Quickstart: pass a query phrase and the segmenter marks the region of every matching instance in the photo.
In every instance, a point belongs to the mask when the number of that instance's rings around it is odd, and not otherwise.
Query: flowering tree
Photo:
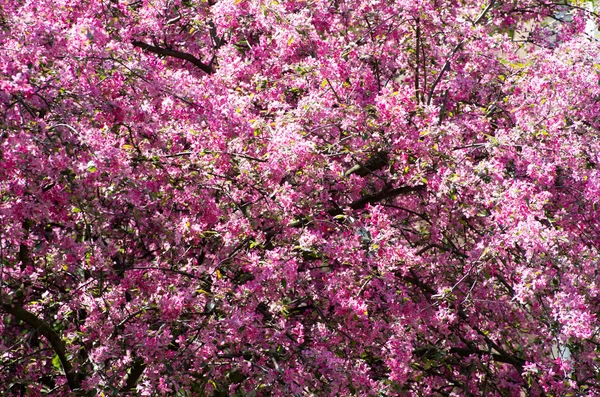
[[[600,395],[600,266],[600,185],[598,43],[584,33],[596,17],[587,2],[540,0],[398,0],[394,1],[338,0],[0,0],[0,380],[7,396],[69,395],[276,396],[517,396]]]

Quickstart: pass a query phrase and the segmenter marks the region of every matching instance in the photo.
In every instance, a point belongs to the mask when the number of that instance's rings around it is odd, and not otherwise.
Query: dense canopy
[[[600,211],[600,126],[599,45],[593,34],[597,17],[590,1],[552,0],[0,0],[0,384],[6,396],[471,396],[600,396]]]

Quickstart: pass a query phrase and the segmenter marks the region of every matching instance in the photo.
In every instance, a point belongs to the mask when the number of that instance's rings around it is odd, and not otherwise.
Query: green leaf
[[[62,365],[59,356],[56,354],[55,354],[52,360],[52,366],[57,370],[62,370]]]
[[[261,245],[261,243],[257,241],[251,241],[249,247],[251,249],[255,248],[256,247]]]

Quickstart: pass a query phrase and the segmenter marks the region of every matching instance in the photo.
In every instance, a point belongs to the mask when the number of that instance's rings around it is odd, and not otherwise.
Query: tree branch
[[[402,186],[397,188],[391,189],[385,189],[377,193],[363,197],[350,203],[348,206],[354,210],[363,209],[368,204],[373,204],[386,199],[394,197],[399,195],[423,191],[426,189],[426,185],[417,185],[415,186]]]
[[[526,361],[518,357],[508,354],[504,352],[500,353],[489,352],[481,349],[474,349],[467,347],[459,348],[461,347],[450,347],[449,352],[453,354],[457,354],[461,356],[468,356],[472,354],[475,354],[479,356],[489,355],[494,361],[502,363],[510,364],[517,368],[517,369],[521,370]]]
[[[465,41],[463,40],[456,45],[448,56],[436,79],[430,88],[427,100],[427,105],[430,105],[433,98],[434,93],[437,86],[441,81],[446,71],[450,70],[450,64],[452,58],[455,54],[463,45]]]
[[[468,347],[450,347],[447,353],[459,355],[463,357],[467,357],[474,354],[478,356],[489,356],[496,362],[510,364],[520,369],[525,364],[525,360],[508,354],[503,354],[491,352],[480,349]],[[443,350],[441,350],[436,347],[424,347],[413,350],[413,355],[419,358],[429,358],[435,357],[436,354],[443,353]]]
[[[213,68],[208,65],[204,63],[199,59],[192,55],[184,52],[155,46],[147,44],[141,41],[133,40],[132,43],[135,47],[141,48],[142,50],[162,56],[171,57],[187,61],[191,63],[203,71],[208,74],[214,73]]]
[[[476,25],[481,21],[483,20],[483,19],[494,5],[495,4],[497,0],[491,0],[489,4],[486,7],[480,14],[476,19],[473,24]]]
[[[370,158],[364,163],[359,163],[347,170],[344,174],[345,177],[355,174],[362,177],[381,169],[387,165],[388,165],[388,153],[384,151],[378,151],[374,156]]]
[[[0,306],[3,310],[12,315],[40,333],[48,340],[53,351],[57,354],[62,366],[70,389],[74,391],[81,388],[81,381],[79,375],[74,370],[71,363],[66,356],[66,347],[64,342],[56,331],[47,323],[39,318],[34,314],[28,311],[21,306],[16,304],[1,304]]]
[[[133,391],[136,387],[138,381],[146,367],[145,362],[139,357],[135,359],[132,367],[125,383],[121,391],[123,393],[127,393]]]
[[[346,206],[354,210],[364,209],[367,204],[373,204],[399,195],[423,191],[426,189],[426,185],[418,185],[414,186],[403,186],[392,189],[386,189],[374,194],[365,196],[350,203]],[[309,221],[307,217],[304,216],[299,219],[297,219],[290,223],[290,227],[301,227],[307,224]],[[327,211],[327,214],[331,216],[342,215],[344,214],[344,207],[338,206]]]
[[[456,45],[448,56],[436,79],[430,88],[427,100],[427,105],[431,105],[435,89],[440,82],[444,75],[446,71],[450,70],[450,65],[451,59],[455,54],[461,48],[465,42],[465,40],[462,40]],[[495,4],[497,0],[491,0],[484,10],[480,13],[474,22],[473,25],[479,24]]]

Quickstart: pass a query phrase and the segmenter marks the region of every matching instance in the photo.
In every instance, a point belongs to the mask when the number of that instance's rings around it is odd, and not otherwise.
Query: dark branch
[[[491,9],[495,4],[497,0],[491,0],[489,4],[486,7],[476,19],[473,24],[476,25],[484,19],[484,18]]]
[[[520,369],[525,364],[525,360],[505,353],[503,354],[470,347],[450,347],[448,353],[464,357],[467,357],[471,355],[484,356],[489,356],[496,362],[510,364]],[[444,351],[434,347],[424,347],[413,350],[413,355],[419,358],[425,358],[430,359],[443,352]]]
[[[430,88],[427,100],[427,105],[431,105],[434,93],[437,86],[441,81],[445,73],[450,70],[451,59],[459,49],[461,49],[465,41],[463,40],[456,45],[451,52],[447,58],[437,77],[434,82]]]
[[[523,365],[525,364],[525,360],[506,353],[499,353],[489,352],[484,350],[478,349],[474,349],[467,347],[460,348],[458,347],[452,347],[449,351],[453,354],[457,354],[461,356],[468,356],[474,354],[481,356],[489,355],[494,361],[502,363],[510,364],[521,370]]]
[[[445,73],[450,70],[450,66],[451,60],[458,50],[460,50],[465,42],[465,40],[462,40],[455,46],[447,58],[438,75],[434,82],[430,88],[427,100],[427,105],[431,105],[435,89],[441,81]],[[491,0],[490,2],[477,18],[474,22],[474,26],[480,23],[495,4],[497,0]]]
[[[121,391],[123,393],[127,393],[133,391],[136,387],[138,381],[146,367],[145,363],[141,358],[136,358],[131,369],[128,377],[127,378],[126,382]]]
[[[363,177],[375,171],[379,170],[388,165],[388,153],[381,151],[376,153],[373,157],[369,158],[364,164],[360,163],[347,170],[344,174],[344,176],[349,176],[355,174]]]
[[[150,45],[140,41],[135,40],[131,43],[136,47],[141,48],[142,50],[156,54],[162,56],[171,57],[187,61],[191,63],[200,69],[208,74],[214,73],[213,68],[208,65],[204,63],[199,59],[192,55],[184,52]]]
[[[417,252],[417,255],[421,255],[433,248],[436,248],[444,252],[451,252],[456,255],[462,258],[468,258],[468,255],[463,253],[452,247],[446,247],[439,244],[437,244],[433,243],[426,246]]]
[[[395,197],[403,194],[407,194],[415,192],[420,192],[426,190],[427,185],[418,185],[414,186],[404,186],[392,189],[388,188],[374,194],[365,196],[350,203],[346,206],[354,210],[364,209],[367,204],[372,204],[377,203],[386,199]],[[290,227],[301,227],[307,224],[309,221],[307,217],[302,217],[290,223]],[[337,206],[327,211],[327,214],[331,216],[344,215],[344,207]]]
[[[81,381],[78,374],[74,370],[66,355],[66,350],[65,343],[54,329],[47,323],[39,318],[34,314],[28,311],[19,305],[15,304],[2,304],[0,307],[5,311],[23,322],[43,335],[48,341],[52,349],[57,355],[60,361],[66,376],[69,387],[72,392],[81,388]]]
[[[350,203],[349,206],[351,209],[356,210],[365,208],[367,204],[373,204],[384,200],[390,198],[395,197],[399,195],[411,193],[424,191],[426,189],[426,185],[417,185],[415,186],[404,186],[392,189],[385,189],[377,193],[363,197]]]

